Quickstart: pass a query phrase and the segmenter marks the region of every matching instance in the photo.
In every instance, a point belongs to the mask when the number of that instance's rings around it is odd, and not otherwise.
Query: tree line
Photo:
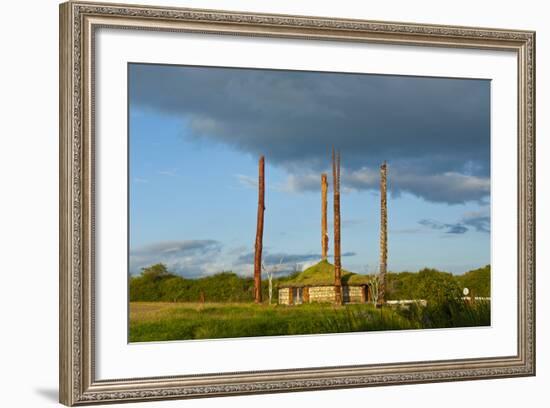
[[[129,284],[130,301],[198,302],[249,302],[255,300],[255,283],[253,278],[242,277],[231,271],[222,272],[214,275],[193,279],[185,278],[170,272],[164,264],[160,263],[142,269],[140,275],[130,277]],[[423,299],[438,303],[462,297],[462,291],[466,286],[475,297],[490,297],[490,264],[481,268],[469,271],[462,275],[454,275],[434,269],[425,268],[417,272],[386,273],[386,300],[411,299]],[[297,272],[288,276],[273,279],[273,288],[296,276]],[[268,282],[261,282],[262,299],[268,299]],[[275,289],[274,297],[276,303],[277,293]]]

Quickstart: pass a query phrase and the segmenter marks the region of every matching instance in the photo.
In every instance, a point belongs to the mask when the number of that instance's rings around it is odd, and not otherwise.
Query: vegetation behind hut
[[[130,278],[130,301],[198,302],[202,290],[206,302],[251,302],[254,298],[254,279],[240,276],[232,272],[223,272],[210,276],[194,279],[184,278],[169,272],[165,265],[157,264],[142,270],[142,274]],[[490,298],[490,265],[470,271],[461,276],[426,268],[418,272],[387,273],[387,300],[420,298],[434,301],[446,299],[453,296],[461,296],[462,288],[467,287],[477,296]],[[273,286],[296,285],[296,286],[334,284],[334,265],[325,260],[320,262],[301,272],[294,273],[288,276],[273,279]],[[358,274],[342,269],[342,283],[351,285],[368,283],[369,276]],[[262,282],[263,299],[267,299],[268,287],[267,282]]]

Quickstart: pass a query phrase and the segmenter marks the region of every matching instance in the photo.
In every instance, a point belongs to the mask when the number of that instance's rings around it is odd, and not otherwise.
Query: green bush
[[[491,269],[489,264],[484,267],[467,272],[465,274],[456,276],[457,281],[458,281],[461,288],[468,288],[473,295],[477,297],[490,297]]]
[[[413,299],[424,299],[439,302],[444,301],[462,296],[462,290],[466,287],[470,289],[475,296],[490,297],[490,264],[485,267],[470,271],[462,275],[455,275],[433,269],[425,268],[416,273],[409,272],[393,273],[387,273],[387,286],[386,295],[388,300]]]
[[[164,264],[158,264],[143,269],[141,274],[130,278],[130,301],[193,302],[198,302],[203,295],[206,302],[248,302],[253,300],[253,294],[254,282],[252,278],[241,277],[232,272],[223,272],[210,276],[194,279],[189,279],[169,273]],[[268,298],[268,283],[264,280],[262,284],[262,292],[264,300]]]

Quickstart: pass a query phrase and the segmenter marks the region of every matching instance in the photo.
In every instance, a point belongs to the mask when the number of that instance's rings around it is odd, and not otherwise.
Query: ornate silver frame
[[[222,11],[76,2],[60,4],[60,402],[67,405],[246,394],[478,379],[535,375],[535,32],[526,31],[339,19],[282,15],[256,14]],[[169,377],[96,380],[94,366],[94,162],[93,150],[94,138],[93,48],[95,29],[106,26],[127,29],[212,33],[235,35],[421,45],[514,51],[517,55],[518,71],[518,272],[518,347],[516,355],[487,358],[372,365],[364,365]]]

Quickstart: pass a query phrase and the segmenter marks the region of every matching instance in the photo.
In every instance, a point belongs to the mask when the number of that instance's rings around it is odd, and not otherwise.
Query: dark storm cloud
[[[227,144],[253,156],[264,154],[269,163],[282,167],[289,173],[288,188],[297,191],[307,190],[309,185],[319,188],[318,173],[330,165],[329,151],[333,145],[342,152],[342,189],[377,189],[377,168],[384,159],[389,161],[391,180],[394,193],[406,191],[430,201],[452,203],[481,200],[489,194],[489,108],[490,88],[489,81],[364,75],[214,68],[197,68],[132,64],[130,71],[130,99],[133,106],[143,109],[150,109],[182,118],[194,137]]]
[[[170,271],[188,277],[195,277],[205,275],[217,270],[218,266],[215,262],[221,251],[221,245],[218,241],[212,240],[186,240],[182,241],[164,241],[151,244],[130,250],[130,274],[138,274],[142,268],[158,263],[165,263]]]

